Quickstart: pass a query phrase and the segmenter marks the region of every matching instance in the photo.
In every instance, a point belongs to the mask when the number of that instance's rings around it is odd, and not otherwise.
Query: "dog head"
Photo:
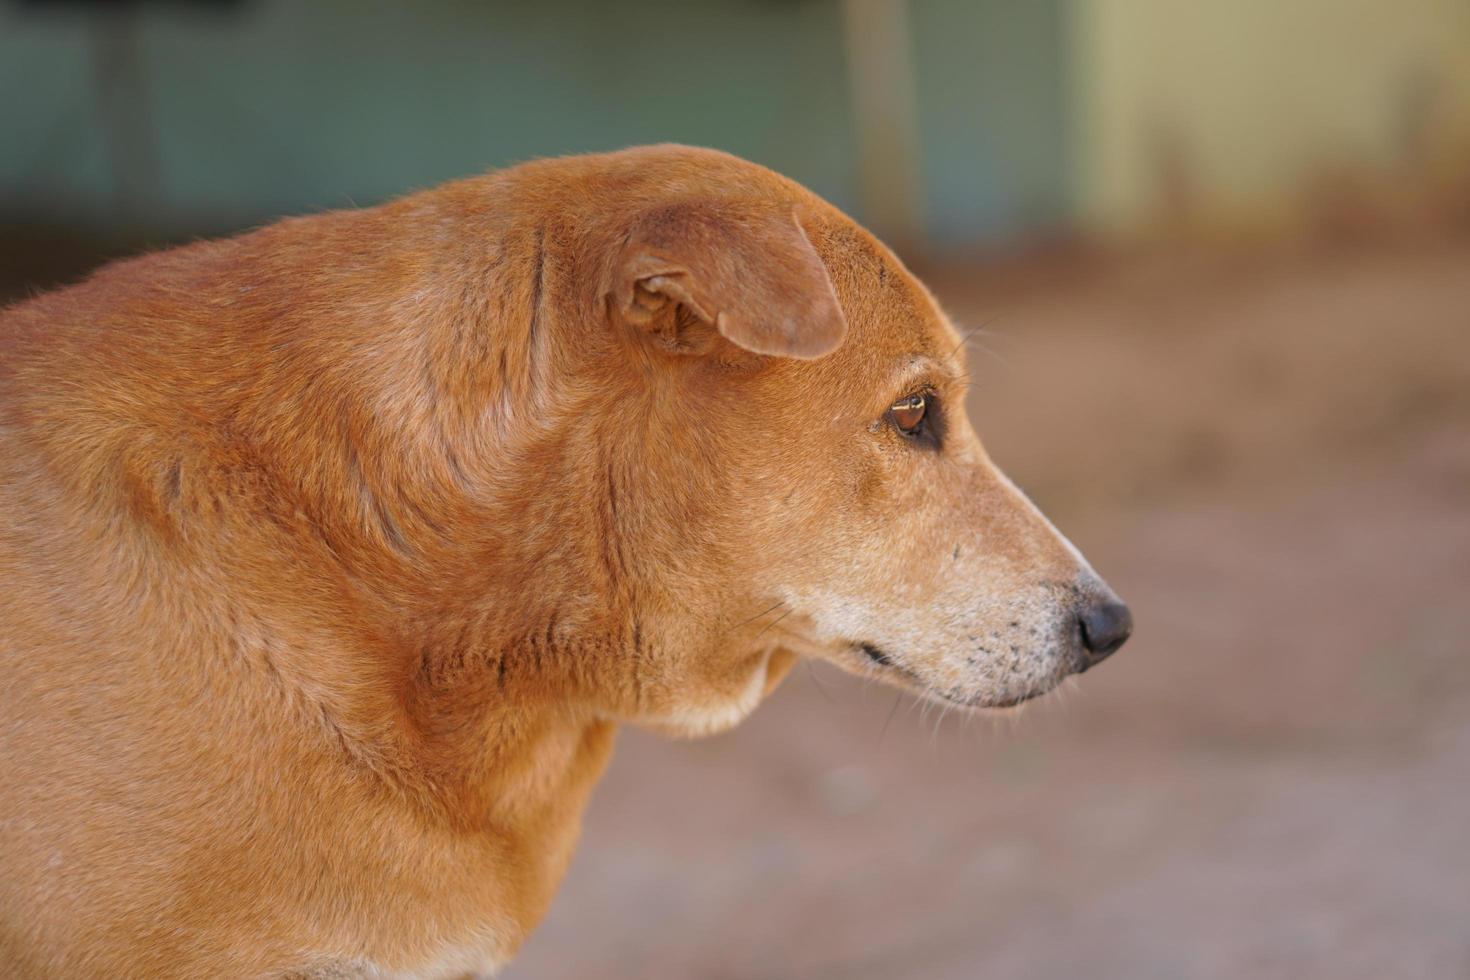
[[[460,478],[495,509],[473,518],[494,537],[492,587],[473,590],[512,619],[529,623],[539,669],[561,656],[574,698],[609,717],[685,734],[713,732],[743,719],[800,656],[818,657],[947,704],[1007,706],[1041,694],[1116,650],[1132,629],[1128,611],[1079,554],[989,460],[964,411],[968,375],[963,341],[924,287],[873,237],[809,191],[760,167],[712,151],[656,147],[528,165],[496,178],[495,192],[515,202],[522,252],[519,329],[492,396],[463,423],[489,431],[460,439]],[[474,185],[449,203],[469,212],[483,190]]]

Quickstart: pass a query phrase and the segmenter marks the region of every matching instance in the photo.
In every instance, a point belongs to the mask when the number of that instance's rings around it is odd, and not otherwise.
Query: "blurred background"
[[[1470,4],[1462,0],[660,0],[92,2],[0,0],[0,301],[75,279],[105,258],[256,225],[280,215],[357,205],[532,157],[670,140],[724,148],[797,178],[876,229],[925,277],[961,328],[975,327],[973,416],[993,455],[1067,531],[1136,610],[1137,636],[1114,660],[1047,699],[995,718],[955,717],[817,666],[800,670],[743,729],[705,742],[671,743],[630,731],[589,811],[585,839],[550,916],[505,976],[637,978],[1470,977]]]

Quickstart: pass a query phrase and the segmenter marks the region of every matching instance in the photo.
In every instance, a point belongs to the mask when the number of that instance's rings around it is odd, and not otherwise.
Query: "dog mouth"
[[[891,657],[878,647],[870,643],[863,642],[854,644],[855,648],[877,665],[909,673],[903,668],[898,667]]]
[[[1002,709],[1014,707],[1049,692],[1054,684],[1018,693],[1007,692],[998,697],[981,692],[942,688],[927,682],[921,675],[899,662],[888,652],[869,642],[851,643],[851,650],[862,655],[878,675],[913,693],[951,705],[969,709]]]

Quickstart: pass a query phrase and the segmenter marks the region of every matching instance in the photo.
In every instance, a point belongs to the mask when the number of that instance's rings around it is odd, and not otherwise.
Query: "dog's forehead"
[[[879,375],[964,374],[964,355],[959,335],[927,289],[888,249],[873,239],[858,239],[830,258],[844,267],[837,287],[852,326],[845,353]]]
[[[814,361],[799,362],[783,358],[777,370],[799,391],[832,407],[842,419],[852,415],[865,417],[881,411],[891,401],[919,387],[951,388],[963,378],[967,367],[958,335],[924,288],[900,266],[889,269],[886,277],[877,275],[874,265],[842,278],[849,280],[837,288],[851,327],[846,340],[835,352]]]

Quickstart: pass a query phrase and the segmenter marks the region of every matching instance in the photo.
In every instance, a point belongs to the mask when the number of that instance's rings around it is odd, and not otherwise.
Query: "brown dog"
[[[800,655],[818,656],[930,697],[967,706],[1009,705],[1041,693],[1109,653],[1128,636],[1129,615],[1071,547],[988,461],[963,412],[963,345],[926,291],[880,243],[811,193],[761,168],[713,151],[658,147],[533,163],[364,210],[325,214],[111,265],[82,284],[14,306],[0,318],[0,972],[9,977],[436,977],[489,972],[509,957],[545,909],[572,851],[584,802],[624,721],[686,735],[719,731],[746,716]]]

